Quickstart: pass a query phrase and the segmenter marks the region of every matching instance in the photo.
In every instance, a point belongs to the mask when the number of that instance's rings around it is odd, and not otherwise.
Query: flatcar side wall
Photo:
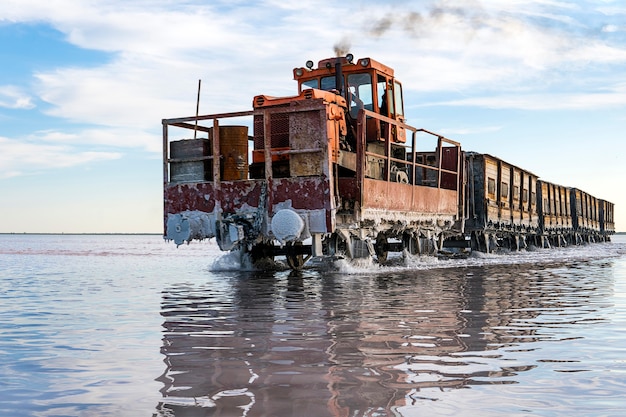
[[[615,232],[613,213],[614,209],[614,204],[605,200],[599,200],[599,204],[600,210],[599,214],[600,220],[600,230],[603,236],[607,237]]]
[[[538,192],[537,198],[538,210],[540,218],[539,222],[541,234],[548,236],[558,236],[570,234],[573,229],[572,225],[574,221],[570,204],[570,192],[567,187],[540,180],[539,179],[537,188]]]
[[[466,152],[465,158],[467,177],[466,197],[467,214],[465,224],[465,233],[497,233],[502,235],[533,234],[539,230],[540,226],[539,208],[536,202],[538,183],[537,176],[529,172],[490,155],[471,152]]]
[[[386,210],[390,212],[401,212],[416,213],[415,216],[435,222],[439,219],[456,219],[458,208],[458,195],[456,190],[448,190],[440,188],[412,185],[365,178],[363,184],[364,190],[361,208],[364,212],[370,209],[378,210]]]
[[[531,231],[536,231],[538,228],[538,217],[536,203],[536,187],[537,177],[530,173],[520,168],[512,166],[512,186],[511,190],[512,206],[512,222],[514,226],[520,230]]]
[[[486,186],[486,177],[485,164],[483,155],[472,152],[465,152],[465,160],[467,175],[467,185],[465,193],[467,212],[465,227],[466,232],[470,232],[476,230],[483,230],[487,224],[487,209]]]

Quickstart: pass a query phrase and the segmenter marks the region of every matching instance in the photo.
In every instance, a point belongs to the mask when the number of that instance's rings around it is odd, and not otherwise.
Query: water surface
[[[0,235],[0,415],[15,416],[440,416],[563,415],[622,416],[626,400],[626,240],[617,236],[612,243],[502,255],[478,256],[466,260],[440,261],[429,258],[396,259],[391,267],[340,263],[332,270],[309,269],[299,273],[284,271],[241,271],[236,258],[221,255],[213,243],[206,242],[180,246],[164,243],[160,236],[108,236]]]

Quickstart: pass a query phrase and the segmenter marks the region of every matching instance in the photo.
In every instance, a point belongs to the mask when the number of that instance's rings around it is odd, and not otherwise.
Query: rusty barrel
[[[203,138],[201,139],[185,139],[174,141],[170,143],[170,180],[172,182],[199,182],[212,180],[212,160],[202,160],[201,158],[212,155],[212,149],[210,139]]]
[[[221,157],[221,179],[225,181],[248,179],[248,126],[220,126],[220,131],[219,146]],[[213,138],[212,128],[209,137]]]

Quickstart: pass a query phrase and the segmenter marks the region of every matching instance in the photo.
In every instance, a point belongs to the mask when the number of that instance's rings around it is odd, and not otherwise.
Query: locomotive
[[[406,124],[401,82],[395,78],[393,69],[371,58],[355,59],[350,53],[344,57],[333,57],[293,69],[293,75],[298,84],[298,94],[288,97],[254,96],[251,109],[246,111],[163,119],[164,237],[178,244],[215,237],[221,251],[237,251],[255,263],[283,255],[291,269],[301,269],[309,258],[374,258],[383,265],[391,251],[415,254],[461,254],[476,250],[490,252],[502,247],[519,249],[531,244],[543,247],[609,239],[614,230],[613,204],[577,189],[544,182],[537,175],[490,155],[462,151],[460,143],[428,130]],[[170,129],[184,130],[192,138],[170,139]]]

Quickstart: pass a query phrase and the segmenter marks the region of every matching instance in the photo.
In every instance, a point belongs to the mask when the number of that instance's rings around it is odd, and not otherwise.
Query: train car
[[[614,216],[614,204],[605,200],[599,200],[600,213],[600,229],[601,239],[605,241],[611,241],[611,235],[615,234]]]
[[[287,97],[255,96],[252,110],[163,120],[163,157],[165,237],[179,243],[215,237],[222,251],[236,250],[256,262],[284,255],[290,268],[300,269],[310,256],[374,257],[383,264],[389,252],[406,250],[412,253],[432,253],[441,249],[446,238],[463,234],[463,162],[460,144],[433,132],[413,127],[405,123],[402,88],[392,69],[370,58],[355,59],[350,55],[320,60],[316,68],[311,61],[293,71],[298,87],[297,95]],[[189,137],[192,130],[195,138],[169,138],[174,127]]]
[[[536,200],[538,176],[534,174],[491,155],[472,152],[465,152],[465,160],[467,173],[465,234],[470,236],[473,249],[488,252],[500,247],[516,249],[526,247],[528,240],[536,235],[539,228],[539,218]]]
[[[571,206],[573,223],[573,230],[576,243],[585,242],[594,242],[599,240],[603,240],[601,232],[601,221],[600,200],[584,191],[576,188],[570,188],[570,194],[571,198],[570,202]]]
[[[251,110],[236,112],[163,119],[164,237],[178,244],[215,237],[221,251],[236,251],[254,263],[284,256],[290,268],[300,269],[310,257],[374,258],[384,264],[389,252],[432,254],[465,252],[469,249],[490,252],[499,248],[520,249],[532,244],[542,247],[608,239],[614,231],[613,204],[579,190],[544,181],[529,171],[488,154],[461,151],[461,144],[436,133],[408,125],[405,120],[402,87],[392,68],[370,58],[355,59],[351,56],[333,57],[292,70],[298,85],[296,95],[286,97],[254,96]]]
[[[570,188],[539,179],[538,186],[537,204],[539,208],[540,228],[537,245],[542,247],[553,246],[564,246],[572,243],[573,229],[573,220],[570,202]]]

